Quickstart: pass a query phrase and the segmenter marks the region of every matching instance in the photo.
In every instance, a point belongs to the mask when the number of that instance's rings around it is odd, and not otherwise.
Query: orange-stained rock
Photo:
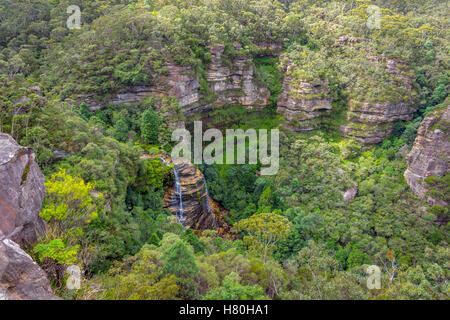
[[[178,175],[181,187],[183,203],[183,215],[179,217],[183,225],[188,228],[204,230],[205,229],[215,229],[217,224],[214,213],[209,204],[209,197],[206,191],[205,180],[202,172],[191,163],[186,161],[181,161],[173,163],[169,160],[168,162],[174,165]],[[170,188],[166,193],[164,197],[164,208],[170,211],[176,216],[180,210],[179,200],[179,196],[175,190],[175,188]]]

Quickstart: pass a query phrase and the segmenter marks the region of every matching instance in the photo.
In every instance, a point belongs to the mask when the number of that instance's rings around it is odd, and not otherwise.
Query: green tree
[[[70,265],[77,262],[77,257],[79,246],[74,246],[70,248],[67,248],[64,242],[60,239],[55,239],[45,243],[41,243],[37,245],[33,248],[34,253],[38,254],[39,261],[42,262],[45,258],[49,258],[55,261],[60,264]]]
[[[151,144],[158,144],[159,124],[159,119],[156,113],[152,108],[148,108],[142,115],[141,120],[141,137],[144,143]]]
[[[268,298],[264,295],[264,291],[261,286],[257,285],[248,286],[240,284],[241,278],[237,273],[233,272],[226,276],[221,287],[215,288],[206,294],[204,297],[205,300],[262,300]]]
[[[100,203],[103,198],[102,194],[94,190],[94,186],[90,183],[85,183],[83,179],[69,175],[63,168],[60,171],[54,174],[46,181],[45,185],[47,193],[40,216],[47,222],[47,228],[38,245],[33,249],[41,259],[47,257],[52,259],[58,263],[64,263],[73,262],[74,254],[78,253],[78,256],[83,264],[86,264],[89,253],[89,242],[83,241],[84,227],[97,217],[100,209]]]
[[[260,197],[258,201],[258,207],[261,212],[268,212],[272,210],[273,209],[272,207],[274,202],[274,198],[271,187],[269,186],[266,188],[265,188]]]
[[[245,244],[253,251],[255,251],[265,264],[267,255],[273,252],[277,243],[282,240],[288,237],[293,224],[284,217],[275,213],[262,213],[251,216],[250,218],[239,221],[236,225],[238,229],[247,232],[243,239]]]
[[[154,249],[154,246],[148,245],[144,245],[137,255],[126,259],[121,263],[116,263],[108,272],[108,277],[104,277],[100,278],[103,289],[101,294],[103,299],[114,300],[169,300],[176,299],[179,288],[177,284],[177,278],[170,274],[166,275],[161,272],[161,262],[159,259],[160,253]]]
[[[82,227],[97,217],[99,209],[97,202],[103,198],[102,194],[94,191],[94,185],[90,183],[85,183],[84,180],[78,177],[74,177],[66,173],[66,170],[62,169],[54,174],[46,181],[45,185],[47,193],[40,216],[48,223],[48,228],[45,236],[52,238],[61,238],[70,241],[78,235],[82,233]]]
[[[129,129],[129,127],[127,121],[124,119],[119,119],[114,126],[114,138],[119,141],[122,142],[126,142],[128,137]]]
[[[159,245],[160,240],[156,233],[152,233],[152,234],[148,242],[149,243],[155,245]]]
[[[79,113],[80,117],[87,121],[90,119],[91,115],[91,113],[88,105],[84,102],[83,101],[80,105],[79,109]]]
[[[188,299],[197,297],[198,285],[193,279],[199,275],[199,269],[196,263],[194,255],[188,246],[182,240],[178,240],[163,253],[162,260],[164,263],[162,270],[164,274],[172,274],[177,276],[180,287],[180,294],[183,299]]]

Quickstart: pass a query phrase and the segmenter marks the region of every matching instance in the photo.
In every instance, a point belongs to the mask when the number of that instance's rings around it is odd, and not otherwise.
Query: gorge
[[[67,28],[67,0],[1,0],[0,13],[0,299],[135,300],[448,300],[450,275],[449,146],[450,69],[448,31],[448,4],[438,0],[340,0],[151,0],[78,0],[81,29]],[[366,286],[370,266],[380,268],[379,290]],[[229,153],[223,163],[206,161]],[[178,128],[190,133],[177,141]],[[185,142],[193,147],[186,151],[179,146]],[[370,16],[375,5],[380,15]],[[234,149],[237,141],[245,148]]]

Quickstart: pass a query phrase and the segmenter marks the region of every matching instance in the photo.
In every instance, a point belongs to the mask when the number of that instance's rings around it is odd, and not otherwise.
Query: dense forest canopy
[[[0,15],[0,131],[11,135],[21,145],[32,148],[46,177],[46,195],[40,215],[50,228],[29,252],[47,272],[58,295],[68,299],[449,299],[448,206],[431,204],[413,194],[403,175],[408,166],[405,157],[416,139],[419,126],[426,116],[443,112],[449,106],[449,7],[447,1],[357,0],[331,1],[291,0],[79,0],[81,29],[69,29],[66,25],[70,0],[1,0]],[[209,128],[280,129],[280,170],[273,176],[259,176],[260,165],[199,165],[211,196],[218,204],[226,231],[185,229],[164,206],[166,193],[174,184],[173,167],[142,155],[168,154],[173,146],[170,139],[173,129],[182,122],[188,127],[201,118]],[[236,68],[236,61],[251,69],[255,84],[268,89],[268,101],[263,108],[248,109],[237,103],[217,103],[219,94],[211,89],[210,67],[218,63],[217,48],[221,48],[220,68]],[[198,79],[199,106],[209,106],[207,113],[190,114],[167,85],[177,67],[187,71],[178,78]],[[276,109],[282,95],[300,100],[327,101],[327,111],[314,118],[285,120]],[[364,125],[355,120],[367,105],[401,106],[411,111],[407,118],[402,115],[389,122]],[[76,264],[83,270],[82,288],[76,292],[65,287],[67,276],[51,270]],[[448,175],[427,179],[433,198],[449,203]],[[382,270],[382,289],[367,289],[367,266],[378,265]],[[110,103],[119,96],[138,89],[152,92],[132,104]],[[380,9],[380,28],[367,28],[368,7],[375,5]],[[354,138],[373,133],[384,131],[379,143],[366,145]],[[343,195],[356,185],[357,193],[350,202]],[[305,124],[313,130],[288,130]],[[309,84],[320,92],[301,91]],[[239,98],[246,94],[237,89],[233,94]],[[341,128],[347,126],[352,134],[344,135]],[[449,127],[445,120],[435,126]]]

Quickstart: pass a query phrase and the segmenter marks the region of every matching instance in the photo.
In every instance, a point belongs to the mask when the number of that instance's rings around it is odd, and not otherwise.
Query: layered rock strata
[[[434,177],[441,178],[448,174],[450,155],[450,142],[449,138],[450,120],[450,107],[448,104],[447,107],[429,114],[422,122],[418,131],[418,135],[410,152],[406,157],[408,167],[404,175],[407,182],[413,192],[421,198],[425,198],[430,205],[438,204],[445,207],[448,203],[445,195],[446,193],[448,198],[448,184],[444,193],[444,197],[438,199],[427,194],[430,188],[424,180],[429,177]]]
[[[199,230],[210,229],[215,229],[217,225],[210,201],[204,176],[201,171],[196,168],[192,163],[185,161],[177,161],[173,164],[175,168],[181,188],[183,210],[181,215],[179,214],[180,210],[180,199],[176,188],[170,188],[166,193],[164,197],[164,208],[170,211],[179,217],[180,221],[185,227]]]
[[[332,100],[329,95],[329,90],[326,82],[317,80],[313,82],[305,79],[296,84],[293,81],[292,73],[295,67],[291,61],[288,61],[283,67],[285,74],[283,85],[283,89],[278,99],[278,104],[277,113],[283,115],[286,120],[284,127],[293,131],[310,131],[318,128],[320,117],[329,113],[332,108]]]
[[[215,104],[240,104],[247,108],[268,106],[270,94],[267,88],[262,87],[257,84],[254,78],[253,60],[249,57],[243,56],[237,56],[232,60],[230,65],[225,64],[223,57],[225,48],[222,44],[210,48],[211,58],[211,62],[207,71],[206,79],[212,92],[217,96]],[[234,48],[239,50],[239,45]]]
[[[340,130],[345,136],[350,137],[363,144],[377,144],[392,133],[394,123],[399,120],[408,121],[412,119],[413,115],[417,108],[412,102],[411,96],[406,97],[401,97],[400,102],[371,102],[351,100],[349,102],[346,114],[347,123],[341,126]],[[386,59],[385,60],[375,57],[368,57],[375,63],[383,64],[389,74],[395,77],[404,89],[409,93],[413,91],[412,80],[405,74],[406,64],[400,60]]]
[[[240,104],[247,108],[261,107],[268,105],[270,93],[267,88],[261,86],[256,82],[255,78],[252,58],[247,56],[236,56],[230,61],[225,61],[223,55],[225,48],[222,44],[210,48],[211,61],[206,71],[206,79],[210,92],[213,96],[213,101],[205,102],[201,100],[203,96],[200,89],[199,76],[188,66],[178,66],[171,62],[166,65],[167,75],[155,78],[152,84],[131,87],[110,97],[107,102],[115,105],[124,104],[136,104],[149,97],[171,96],[177,99],[184,113],[188,115],[202,112],[211,109],[212,105]],[[93,96],[81,96],[78,102],[86,102],[92,111],[103,108],[106,103],[97,101]],[[268,52],[273,52],[280,49],[280,45],[265,43],[262,49]],[[240,46],[236,45],[234,49],[238,50]]]
[[[120,92],[108,99],[108,103],[116,105],[123,104],[135,104],[140,102],[147,98],[166,95],[174,97],[178,100],[180,107],[184,107],[195,103],[199,101],[200,97],[199,91],[200,87],[199,83],[198,76],[194,74],[191,67],[178,66],[173,63],[168,63],[166,67],[167,71],[167,75],[158,78],[157,83],[150,85],[139,85],[128,88],[124,91]],[[92,111],[103,108],[104,107],[104,103],[97,101],[91,96],[82,96],[80,102],[85,101],[89,106]]]

